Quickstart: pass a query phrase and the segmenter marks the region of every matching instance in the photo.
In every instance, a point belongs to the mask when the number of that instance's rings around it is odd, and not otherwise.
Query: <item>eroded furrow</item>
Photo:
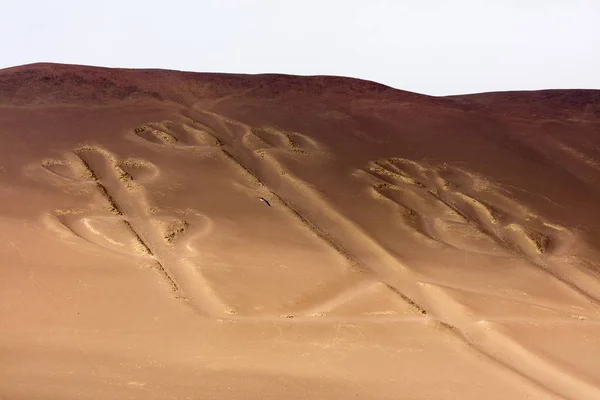
[[[105,149],[86,146],[74,151],[86,171],[85,175],[94,183],[98,192],[105,201],[107,211],[119,218],[133,239],[133,248],[151,258],[151,268],[156,270],[170,289],[175,293],[178,298],[185,299],[191,306],[202,314],[213,316],[222,315],[228,311],[209,286],[198,270],[192,266],[181,263],[179,259],[169,247],[174,236],[184,230],[180,228],[170,232],[163,232],[154,222],[147,202],[139,192],[134,179],[120,167],[116,157]],[[134,165],[145,166],[139,160]]]

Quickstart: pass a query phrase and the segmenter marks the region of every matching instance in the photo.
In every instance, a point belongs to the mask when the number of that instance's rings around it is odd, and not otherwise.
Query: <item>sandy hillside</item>
[[[600,399],[600,92],[584,90],[498,93],[441,98],[400,91],[371,82],[331,77],[202,74],[152,70],[123,70],[37,63],[0,71],[0,399],[22,400],[51,399],[299,399]]]

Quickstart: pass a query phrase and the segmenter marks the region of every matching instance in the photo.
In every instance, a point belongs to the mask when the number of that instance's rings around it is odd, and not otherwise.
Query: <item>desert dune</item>
[[[61,64],[33,64],[0,70],[0,399],[305,399],[600,399],[600,90],[557,90],[432,97],[351,78],[216,74],[158,70],[115,69]]]

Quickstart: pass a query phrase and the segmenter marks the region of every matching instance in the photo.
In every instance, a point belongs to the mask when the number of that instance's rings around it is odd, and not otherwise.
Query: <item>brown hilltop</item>
[[[480,110],[494,114],[509,117],[536,119],[575,119],[595,121],[600,121],[600,90],[570,89],[572,90],[551,90],[496,92],[474,94],[458,96],[449,96],[448,98],[479,106]]]
[[[153,69],[136,69],[108,68],[65,64],[37,63],[0,70],[0,101],[5,104],[32,104],[64,102],[94,103],[120,100],[151,99],[172,101],[187,104],[200,100],[219,99],[229,96],[266,99],[291,102],[298,101],[340,102],[383,101],[393,104],[403,104],[412,103],[480,113],[520,119],[574,119],[596,121],[600,118],[600,91],[577,89],[495,92],[439,97],[398,90],[375,82],[351,78],[332,76],[300,76],[280,74],[238,74],[206,73]]]
[[[442,99],[399,90],[374,82],[350,78],[331,76],[299,76],[280,74],[238,74],[204,73],[151,69],[132,69],[108,68],[61,64],[40,63],[21,66],[0,70],[0,100],[4,103],[26,104],[30,102],[51,101],[67,102],[72,101],[95,102],[104,100],[109,101],[142,98],[154,98],[188,103],[204,99],[217,99],[231,95],[245,95],[266,98],[273,96],[297,96],[322,97],[324,101],[330,98],[356,97],[360,99],[395,101],[415,101],[439,103],[449,105],[455,102]]]
[[[421,95],[362,80],[328,76],[253,75],[105,68],[55,64],[34,64],[0,70],[0,324],[0,399],[164,399],[169,398],[274,399],[565,399],[600,399],[598,364],[600,357],[600,150],[599,91],[583,90],[489,93],[443,97]]]

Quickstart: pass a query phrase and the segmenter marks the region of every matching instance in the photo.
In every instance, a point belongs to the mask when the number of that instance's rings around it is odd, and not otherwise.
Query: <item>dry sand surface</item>
[[[202,74],[153,70],[123,70],[37,63],[0,71],[0,399],[23,400],[46,399],[299,399],[600,399],[600,98],[598,90],[495,93],[441,98],[401,91],[370,82],[334,77]]]

